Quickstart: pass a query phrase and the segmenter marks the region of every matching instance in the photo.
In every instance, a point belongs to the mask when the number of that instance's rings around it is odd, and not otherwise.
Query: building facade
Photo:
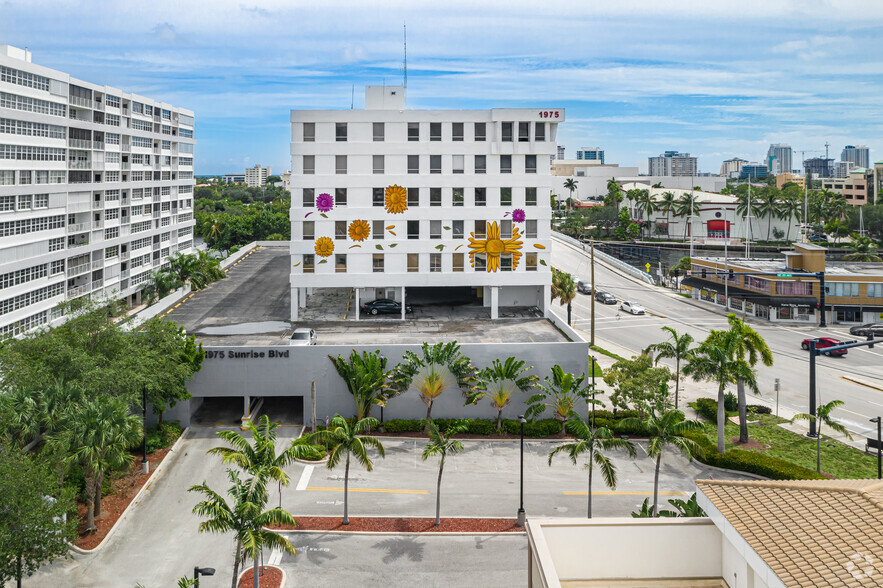
[[[863,168],[858,168],[850,171],[847,177],[843,178],[826,179],[822,181],[822,188],[838,193],[842,194],[847,201],[854,206],[859,206],[867,204],[871,201],[871,192],[873,185],[873,173]]]
[[[806,182],[805,177],[797,174],[791,173],[785,173],[776,176],[776,185],[777,189],[781,190],[785,184],[790,183],[794,183],[804,189]]]
[[[271,172],[270,167],[263,167],[259,164],[257,164],[252,168],[246,168],[244,178],[245,182],[248,187],[261,187],[266,185]]]
[[[354,289],[357,309],[360,302],[388,298],[407,303],[409,289],[420,298],[475,303],[490,307],[494,319],[500,306],[534,306],[547,311],[550,297],[550,232],[552,179],[549,170],[559,124],[565,120],[563,108],[421,111],[405,110],[403,87],[367,87],[365,110],[304,110],[291,112],[292,200],[291,317],[296,321],[309,291],[317,287]]]
[[[599,147],[594,148],[584,148],[577,150],[577,160],[582,161],[599,163],[600,164],[604,164],[604,151]]]
[[[245,174],[234,173],[232,174],[225,174],[223,177],[226,184],[232,184],[245,183],[246,179]]]
[[[743,164],[739,174],[740,179],[748,179],[763,178],[769,176],[769,169],[767,165],[763,163],[753,162],[748,162]]]
[[[659,156],[648,158],[649,171],[648,175],[653,176],[695,176],[698,172],[697,157],[691,157],[689,153],[680,153],[676,151],[667,151]]]
[[[789,173],[792,171],[792,150],[790,146],[786,144],[771,144],[768,150],[767,157],[767,163],[770,173],[774,175]]]
[[[833,176],[833,159],[820,157],[816,157],[804,160],[804,167],[805,173],[810,174],[810,178],[828,178]]]
[[[30,52],[4,45],[0,46],[0,212],[3,216],[0,246],[0,333],[18,333],[61,318],[58,303],[86,296],[123,298],[136,303],[151,271],[158,269],[172,253],[192,250],[193,202],[194,113],[156,100],[76,79],[68,74],[33,64]]]
[[[749,162],[748,161],[737,157],[723,161],[720,170],[720,175],[728,178],[735,177],[739,177],[743,165]]]
[[[865,145],[859,145],[855,146],[851,145],[846,145],[841,154],[841,161],[852,163],[854,167],[867,168],[870,166],[869,148]]]

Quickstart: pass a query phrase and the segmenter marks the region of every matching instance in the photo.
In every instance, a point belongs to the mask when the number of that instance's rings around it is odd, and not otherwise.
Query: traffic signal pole
[[[816,416],[817,403],[816,394],[816,358],[822,351],[817,349],[815,340],[809,341],[809,351],[810,355],[809,360],[809,414]],[[875,342],[873,335],[869,335],[866,341],[857,341],[824,348],[824,353],[829,354],[836,351],[865,346],[873,349]],[[812,437],[816,437],[816,424],[815,420],[810,420],[809,431],[807,436]]]

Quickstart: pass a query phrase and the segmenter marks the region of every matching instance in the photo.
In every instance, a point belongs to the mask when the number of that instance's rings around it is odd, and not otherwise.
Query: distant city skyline
[[[585,145],[598,145],[605,151],[605,162],[647,169],[648,158],[673,149],[698,157],[700,172],[714,172],[732,156],[762,162],[771,143],[787,143],[793,148],[795,168],[805,158],[823,156],[826,141],[835,160],[846,145],[870,145],[870,161],[881,159],[874,139],[883,135],[883,81],[877,36],[883,21],[883,8],[874,0],[841,1],[836,7],[823,0],[742,1],[737,11],[731,4],[639,0],[607,6],[566,1],[545,12],[528,2],[474,4],[456,1],[430,7],[401,1],[370,4],[296,5],[280,0],[263,0],[242,4],[230,0],[101,5],[101,18],[93,17],[91,3],[5,0],[0,25],[0,42],[31,49],[35,62],[114,87],[167,98],[173,104],[196,111],[196,175],[238,172],[259,162],[282,173],[289,165],[289,113],[291,109],[361,107],[365,85],[402,83],[402,24],[408,25],[408,108],[517,108],[538,104],[567,108],[568,118],[557,139],[572,154]]]

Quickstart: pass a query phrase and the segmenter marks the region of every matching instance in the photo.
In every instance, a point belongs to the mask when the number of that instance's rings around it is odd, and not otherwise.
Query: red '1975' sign
[[[560,116],[560,111],[555,110],[557,111],[540,111],[539,113],[539,117],[542,118],[559,118]]]

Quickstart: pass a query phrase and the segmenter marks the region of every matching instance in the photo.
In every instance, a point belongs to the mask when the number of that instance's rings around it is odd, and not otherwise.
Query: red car
[[[841,341],[830,337],[821,337],[819,338],[803,340],[801,347],[805,350],[809,350],[811,341],[815,342],[816,349],[822,350],[826,348],[840,345],[848,342]],[[844,349],[836,350],[832,352],[821,352],[825,355],[832,356],[841,356],[846,355],[848,350]]]

